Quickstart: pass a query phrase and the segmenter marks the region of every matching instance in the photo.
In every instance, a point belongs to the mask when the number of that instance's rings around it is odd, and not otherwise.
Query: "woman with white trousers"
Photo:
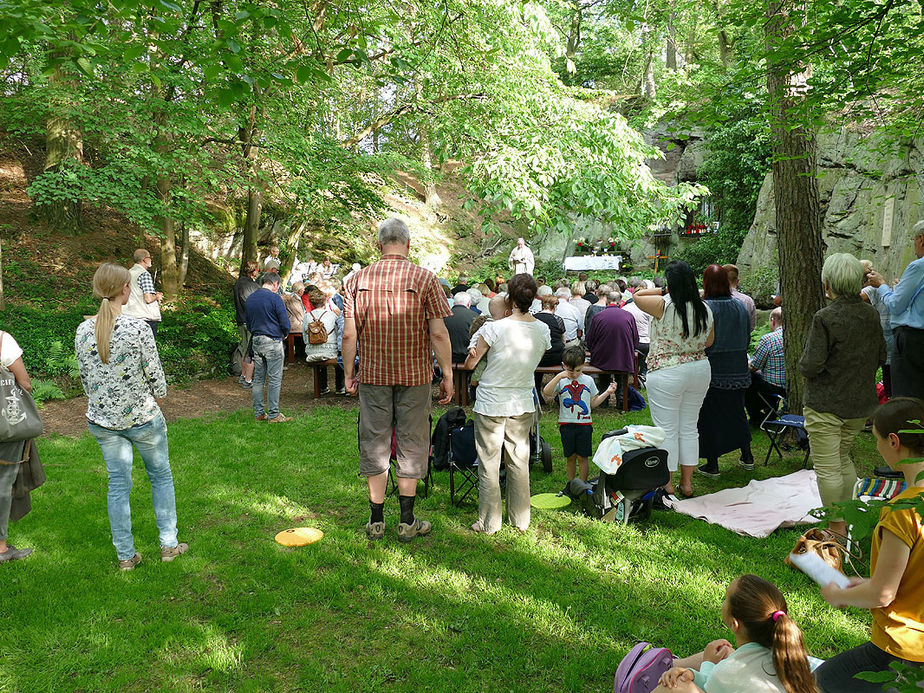
[[[653,423],[665,431],[663,447],[668,453],[668,466],[671,472],[681,469],[679,494],[687,498],[693,495],[692,478],[699,461],[698,416],[711,379],[711,368],[704,350],[714,341],[714,324],[711,309],[701,300],[694,274],[687,263],[675,260],[664,269],[667,287],[638,290],[634,295],[635,304],[651,316],[647,387]],[[668,494],[675,493],[672,479],[664,488]]]

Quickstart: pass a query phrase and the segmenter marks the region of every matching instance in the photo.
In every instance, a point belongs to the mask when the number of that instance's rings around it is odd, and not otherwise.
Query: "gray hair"
[[[834,296],[847,296],[859,294],[863,285],[864,269],[862,263],[854,256],[848,253],[836,253],[826,258],[822,270],[821,278]]]
[[[571,298],[572,294],[570,289],[562,287],[556,290],[555,294],[559,299],[563,299],[568,300]]]
[[[458,292],[453,297],[453,301],[454,305],[462,305],[460,306],[470,307],[472,302],[472,296],[466,292]]]
[[[552,295],[553,291],[549,285],[545,284],[537,288],[537,297],[540,298],[544,296]]]
[[[260,278],[260,282],[261,286],[266,285],[280,284],[281,278],[279,274],[274,272],[265,272]]]
[[[622,299],[622,293],[615,289],[606,294],[608,304],[612,304],[620,302]]]
[[[410,232],[405,222],[398,218],[392,217],[380,222],[378,230],[378,241],[380,245],[386,245],[405,244],[409,242],[410,238]]]
[[[924,235],[924,218],[915,224],[912,229],[912,239],[915,239],[920,236]]]

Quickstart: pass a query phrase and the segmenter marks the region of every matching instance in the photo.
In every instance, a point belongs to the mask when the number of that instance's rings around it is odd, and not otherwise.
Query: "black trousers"
[[[901,326],[893,329],[893,334],[895,342],[895,351],[891,364],[891,383],[892,395],[896,397],[905,396],[924,399],[924,330]]]
[[[762,396],[763,394],[771,403],[776,395],[785,397],[786,393],[785,389],[767,382],[760,373],[751,373],[751,384],[745,392],[745,407],[752,427],[759,427],[771,410]]]
[[[334,366],[335,382],[335,390],[339,391],[345,389],[345,374],[342,366],[338,364]],[[318,379],[320,388],[322,391],[328,389],[328,369],[325,365],[318,369],[319,375]]]
[[[922,663],[904,661],[885,652],[869,641],[862,645],[837,655],[823,663],[815,672],[815,677],[823,693],[863,693],[890,690],[882,684],[870,683],[854,677],[857,673],[870,671],[875,672],[888,670],[890,662],[901,661],[911,666],[920,667]]]

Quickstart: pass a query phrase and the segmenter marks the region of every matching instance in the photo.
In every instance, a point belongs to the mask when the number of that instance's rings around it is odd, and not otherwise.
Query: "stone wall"
[[[867,135],[841,130],[822,133],[818,139],[819,187],[826,253],[849,252],[862,259],[870,259],[887,279],[897,278],[914,257],[910,229],[916,222],[924,217],[924,138],[894,142],[879,134]],[[752,271],[777,266],[777,240],[772,175],[768,174],[760,191],[755,218],[743,245],[737,262],[744,282]]]

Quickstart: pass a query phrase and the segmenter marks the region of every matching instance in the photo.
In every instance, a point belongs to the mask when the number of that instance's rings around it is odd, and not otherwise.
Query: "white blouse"
[[[483,324],[481,335],[489,346],[486,356],[486,367],[478,384],[474,411],[485,416],[514,416],[535,411],[534,392],[534,372],[546,350],[552,347],[548,326],[537,320],[526,322],[507,318]]]

